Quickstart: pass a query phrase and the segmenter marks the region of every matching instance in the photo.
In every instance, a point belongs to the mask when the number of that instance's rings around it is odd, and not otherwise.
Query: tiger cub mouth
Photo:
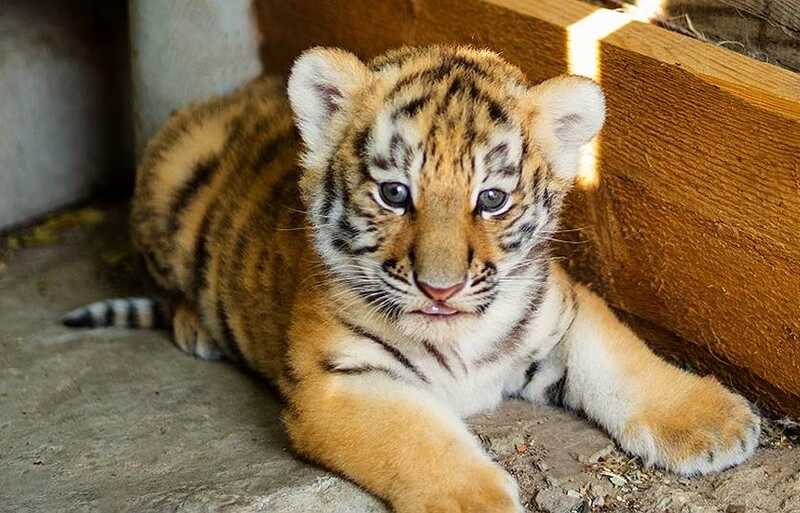
[[[465,314],[465,312],[454,308],[442,302],[435,302],[419,310],[416,310],[415,313],[419,313],[434,318],[450,318],[461,314]]]

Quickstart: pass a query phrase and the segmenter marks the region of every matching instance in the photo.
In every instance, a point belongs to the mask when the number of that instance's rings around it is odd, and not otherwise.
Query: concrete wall
[[[186,103],[228,91],[261,72],[257,32],[251,19],[250,0],[71,0],[68,5],[57,0],[0,0],[0,213],[0,231],[56,209],[89,198],[96,190],[114,187],[124,190],[131,184],[134,155],[174,109]]]
[[[259,40],[250,11],[250,0],[171,0],[167,1],[135,0],[130,2],[130,21],[132,56],[133,110],[136,145],[139,151],[172,111],[186,103],[229,91],[259,73],[261,69],[258,53]]]
[[[97,185],[114,179],[113,173],[120,172],[124,175],[125,150],[122,107],[119,96],[121,68],[118,57],[120,33],[124,36],[124,27],[113,27],[117,23],[124,24],[124,10],[118,9],[120,2],[73,1],[66,10],[62,2],[43,0],[3,0],[0,4],[0,159],[0,230],[87,197]]]

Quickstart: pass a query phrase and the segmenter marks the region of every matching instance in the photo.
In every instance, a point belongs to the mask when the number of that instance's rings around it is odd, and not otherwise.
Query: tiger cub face
[[[373,312],[412,331],[456,329],[461,322],[473,323],[505,301],[519,301],[521,290],[546,276],[548,233],[555,228],[559,206],[575,175],[580,147],[593,138],[604,121],[604,100],[600,88],[588,78],[560,77],[531,88],[520,71],[492,52],[460,47],[430,47],[397,49],[365,65],[352,54],[332,49],[311,49],[295,62],[289,81],[289,96],[304,143],[302,190],[313,228],[315,247],[337,282]]]

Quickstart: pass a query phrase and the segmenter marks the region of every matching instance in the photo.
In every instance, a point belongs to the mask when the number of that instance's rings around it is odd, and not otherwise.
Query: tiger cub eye
[[[396,182],[387,182],[380,185],[380,191],[381,199],[389,206],[396,208],[406,208],[410,195],[408,187],[402,183]]]
[[[479,211],[489,213],[495,212],[501,209],[506,203],[508,195],[504,192],[497,189],[490,189],[481,192],[478,197],[477,206]]]

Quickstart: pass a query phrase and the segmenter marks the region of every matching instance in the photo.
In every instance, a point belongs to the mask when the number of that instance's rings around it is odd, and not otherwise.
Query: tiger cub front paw
[[[460,473],[457,478],[449,479],[447,483],[430,483],[433,487],[429,493],[415,494],[414,499],[405,504],[398,504],[394,506],[398,513],[523,513],[524,509],[520,503],[517,485],[513,478],[497,465],[483,465],[464,474],[464,469],[453,469],[453,473]]]
[[[722,470],[742,462],[753,453],[758,444],[762,421],[744,398],[729,391],[712,377],[698,379],[678,396],[669,398],[664,405],[652,405],[646,411],[635,416],[628,424],[621,442],[629,451],[641,456],[647,464],[655,464],[677,473],[685,475],[703,474]]]

